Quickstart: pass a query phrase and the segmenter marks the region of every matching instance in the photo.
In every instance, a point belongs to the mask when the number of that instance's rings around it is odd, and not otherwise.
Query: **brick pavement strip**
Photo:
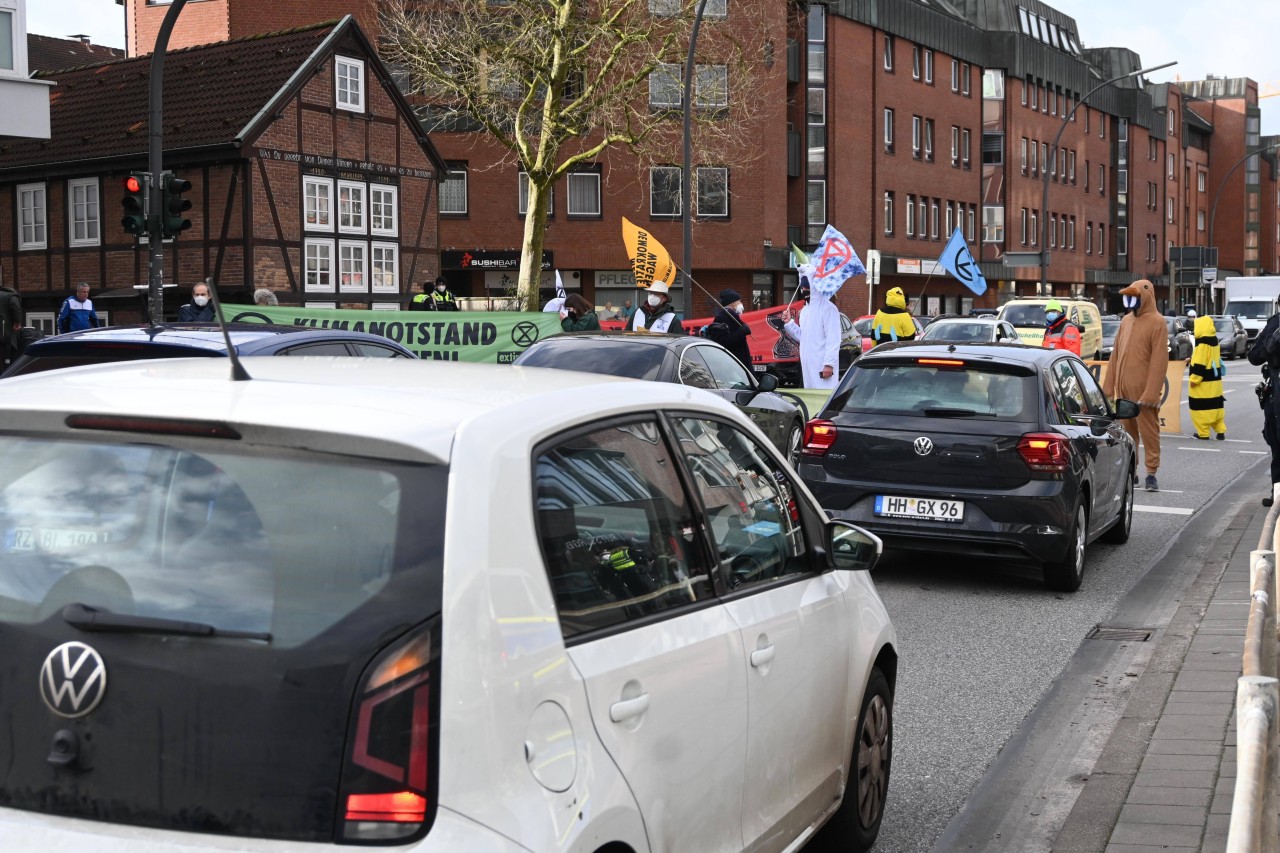
[[[1233,742],[1233,706],[1243,640],[1244,624],[1230,625],[1240,599],[1247,599],[1247,583],[1241,588],[1241,566],[1247,582],[1247,554],[1257,540],[1262,517],[1256,504],[1242,506],[1205,553],[1212,554],[1184,595],[1177,612],[1159,636],[1158,644],[1101,756],[1053,844],[1054,853],[1144,853],[1158,851],[1217,851],[1225,848],[1225,815],[1229,812],[1234,779],[1221,773],[1227,741]]]

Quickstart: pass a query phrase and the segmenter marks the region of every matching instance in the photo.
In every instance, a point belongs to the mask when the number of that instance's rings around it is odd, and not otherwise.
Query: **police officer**
[[[1064,349],[1079,356],[1081,352],[1081,339],[1079,331],[1076,326],[1068,321],[1062,303],[1055,299],[1051,299],[1045,306],[1046,329],[1042,346],[1049,349]]]
[[[434,283],[434,291],[428,283],[422,283],[423,292],[414,296],[409,310],[459,311],[454,295],[448,290],[446,279],[442,276],[438,276]]]
[[[1264,412],[1263,436],[1271,450],[1272,456],[1270,469],[1272,486],[1280,482],[1280,439],[1277,435],[1277,397],[1274,392],[1274,383],[1280,372],[1280,313],[1272,315],[1263,329],[1257,336],[1248,354],[1250,364],[1263,367],[1265,383],[1258,391],[1260,404]],[[1270,493],[1261,501],[1264,506],[1272,506],[1272,497]]]

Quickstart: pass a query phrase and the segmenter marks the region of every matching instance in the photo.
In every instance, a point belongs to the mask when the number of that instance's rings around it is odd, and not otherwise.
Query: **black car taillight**
[[[1018,452],[1031,471],[1039,473],[1049,473],[1058,474],[1066,472],[1069,464],[1069,450],[1067,437],[1056,433],[1030,433],[1022,436],[1017,447]]]
[[[835,425],[828,420],[812,419],[806,423],[802,455],[811,456],[823,456],[835,442],[837,437],[837,431]]]
[[[421,837],[429,830],[437,806],[439,721],[440,621],[438,617],[395,644],[368,667],[356,693],[340,795],[337,840],[348,843],[399,843]]]

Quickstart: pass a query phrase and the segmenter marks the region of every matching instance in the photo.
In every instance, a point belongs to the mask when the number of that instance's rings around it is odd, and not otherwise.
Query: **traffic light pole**
[[[151,178],[149,183],[148,238],[149,259],[148,270],[148,311],[150,322],[155,325],[163,321],[163,297],[164,255],[162,225],[163,191],[163,92],[164,62],[170,36],[177,18],[188,0],[173,0],[158,32],[151,60],[149,94],[149,170]]]

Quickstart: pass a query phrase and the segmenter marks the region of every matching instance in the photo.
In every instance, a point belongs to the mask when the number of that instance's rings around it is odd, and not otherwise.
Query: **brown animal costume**
[[[1147,489],[1156,489],[1154,476],[1160,463],[1159,410],[1168,364],[1168,332],[1165,320],[1156,309],[1154,289],[1150,281],[1143,279],[1119,291],[1122,296],[1136,297],[1139,301],[1134,311],[1123,318],[1116,336],[1113,352],[1103,385],[1104,392],[1113,400],[1120,398],[1132,400],[1141,404],[1138,418],[1122,422],[1136,443],[1140,441],[1143,448],[1148,479]]]

